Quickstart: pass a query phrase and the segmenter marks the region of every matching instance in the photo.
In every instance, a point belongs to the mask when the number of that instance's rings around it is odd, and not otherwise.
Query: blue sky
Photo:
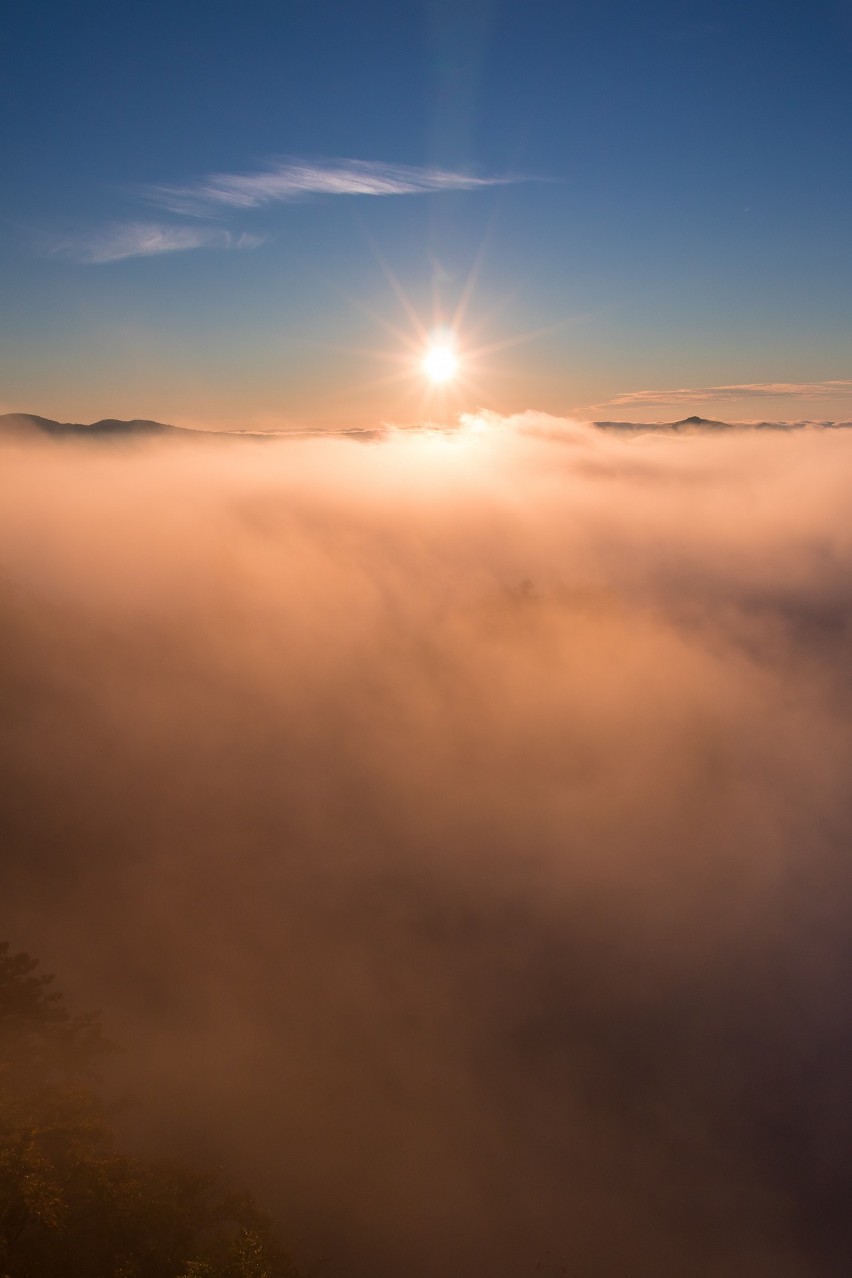
[[[11,0],[0,44],[0,95],[6,122],[0,256],[4,278],[0,402],[5,408],[87,420],[108,414],[224,424],[333,426],[420,418],[478,406],[653,421],[699,411],[723,417],[852,418],[852,240],[850,234],[852,103],[852,3],[552,3],[548,0],[287,3],[51,4]],[[465,377],[438,400],[423,384],[417,353],[437,317],[449,322],[467,297],[457,336]]]

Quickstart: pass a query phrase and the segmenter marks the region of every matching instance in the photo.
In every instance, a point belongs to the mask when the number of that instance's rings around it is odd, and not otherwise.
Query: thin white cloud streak
[[[56,254],[84,264],[104,264],[137,257],[147,257],[199,249],[241,250],[253,248],[264,242],[264,237],[247,233],[236,233],[212,228],[164,225],[156,223],[135,221],[123,223],[112,223],[99,230],[75,239],[68,238],[54,244],[52,251]]]
[[[621,406],[651,406],[680,405],[684,403],[738,400],[754,398],[824,399],[852,397],[852,379],[837,379],[811,382],[784,382],[737,384],[706,387],[692,387],[663,390],[645,390],[629,392],[590,406],[593,410]]]
[[[213,174],[190,185],[156,185],[145,188],[142,193],[147,200],[175,213],[196,216],[211,216],[226,208],[251,209],[273,204],[290,202],[308,195],[387,196],[417,195],[454,190],[469,190],[518,182],[518,177],[479,177],[466,173],[425,166],[413,166],[349,159],[315,162],[293,159],[272,164],[255,173]]]

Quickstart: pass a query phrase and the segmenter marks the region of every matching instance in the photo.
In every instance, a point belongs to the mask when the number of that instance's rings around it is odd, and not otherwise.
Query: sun
[[[433,339],[422,359],[422,369],[432,383],[441,384],[451,381],[457,373],[459,362],[451,340],[444,337],[438,339]]]

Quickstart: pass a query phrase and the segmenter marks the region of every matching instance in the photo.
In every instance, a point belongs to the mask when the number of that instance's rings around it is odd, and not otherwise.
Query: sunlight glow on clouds
[[[628,439],[553,415],[466,415],[457,430],[390,431],[367,444],[340,437],[232,441],[182,435],[111,442],[8,438],[0,454],[0,627],[6,715],[0,717],[0,807],[11,835],[0,887],[10,930],[57,954],[134,1044],[135,1083],[150,1100],[152,1137],[201,1133],[220,1163],[242,1162],[273,1208],[297,1202],[343,1244],[332,1274],[519,1278],[539,1254],[572,1255],[575,1273],[664,1278],[702,1273],[802,1278],[842,1273],[848,1250],[849,873],[852,688],[849,684],[852,434],[721,432]],[[839,1239],[825,1266],[812,1263],[809,1204],[816,1203]],[[796,1158],[778,1159],[778,1128],[766,1115],[778,1115]],[[697,1272],[710,1236],[717,1250]]]

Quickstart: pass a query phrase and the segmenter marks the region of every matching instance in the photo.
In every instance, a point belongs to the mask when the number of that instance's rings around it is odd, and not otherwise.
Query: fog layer
[[[337,1276],[575,1274],[584,1278],[793,1278],[842,1272],[852,1244],[850,757],[852,569],[852,437],[831,433],[623,439],[538,414],[466,420],[457,431],[398,433],[370,445],[346,440],[6,444],[0,456],[0,630],[3,860],[0,892],[10,941],[39,955],[79,1005],[98,1006],[124,1049],[115,1080],[140,1098],[131,1139],[223,1165],[277,1210],[298,1249]]]

